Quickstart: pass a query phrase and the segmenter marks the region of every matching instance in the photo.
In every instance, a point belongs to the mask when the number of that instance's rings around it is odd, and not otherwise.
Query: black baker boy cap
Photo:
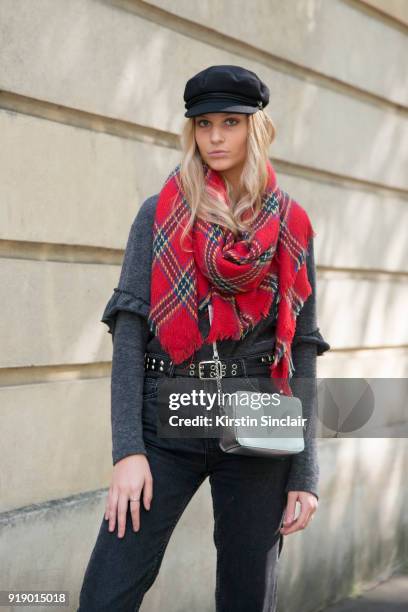
[[[231,112],[252,114],[266,106],[269,102],[269,89],[259,78],[255,73],[242,67],[234,65],[215,65],[202,70],[187,81],[184,93],[184,98],[186,111],[184,116],[189,117],[212,112]]]

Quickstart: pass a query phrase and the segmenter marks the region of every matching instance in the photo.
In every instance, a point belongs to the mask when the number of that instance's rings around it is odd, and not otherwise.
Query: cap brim
[[[252,114],[260,110],[259,107],[236,104],[231,104],[231,100],[225,101],[218,100],[216,101],[210,101],[195,105],[186,111],[184,115],[186,117],[192,117],[206,113],[217,112],[231,112],[248,114]]]

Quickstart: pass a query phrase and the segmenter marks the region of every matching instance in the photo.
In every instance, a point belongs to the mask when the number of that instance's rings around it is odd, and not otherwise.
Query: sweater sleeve
[[[317,453],[316,431],[317,419],[317,398],[316,357],[331,349],[330,346],[322,336],[317,325],[316,298],[316,271],[315,267],[313,237],[309,243],[306,263],[309,281],[312,288],[312,292],[304,304],[297,318],[295,334],[292,345],[292,357],[294,368],[294,374],[291,381],[291,387],[294,395],[300,398],[302,402],[303,415],[307,420],[304,434],[305,440],[305,447],[303,451],[293,456],[287,485],[286,492],[295,490],[312,492],[318,499],[319,467]]]
[[[142,316],[123,310],[117,313],[113,341],[113,349],[111,383],[111,416],[112,438],[112,456],[114,465],[120,460],[126,456],[139,453],[147,454],[143,439],[142,411],[143,405],[144,367],[144,354],[149,332],[146,321]]]
[[[142,204],[130,228],[118,283],[108,301],[100,320],[108,326],[108,331],[112,336],[113,348],[111,382],[111,416],[112,438],[112,456],[114,465],[121,459],[129,455],[139,453],[147,454],[143,439],[142,412],[143,407],[144,367],[144,355],[150,332],[147,320],[150,303],[150,284],[152,223],[154,218],[154,204],[157,198],[153,195]]]

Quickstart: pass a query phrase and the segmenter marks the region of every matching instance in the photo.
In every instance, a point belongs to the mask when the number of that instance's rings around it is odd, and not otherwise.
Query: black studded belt
[[[211,379],[216,377],[216,363],[213,359],[209,360],[192,361],[186,365],[176,365],[167,357],[151,353],[145,353],[144,358],[144,370],[150,374],[148,375],[189,376],[205,379]],[[274,352],[265,353],[240,357],[220,358],[221,366],[221,373],[222,377],[238,377],[262,374],[266,377],[269,373],[269,369],[274,357]]]

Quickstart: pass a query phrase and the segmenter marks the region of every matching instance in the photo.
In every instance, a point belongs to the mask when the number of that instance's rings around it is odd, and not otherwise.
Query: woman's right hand
[[[105,520],[109,520],[109,531],[114,531],[117,518],[118,526],[118,537],[123,537],[125,533],[126,517],[129,504],[134,532],[140,529],[140,505],[142,502],[142,489],[143,491],[143,503],[146,510],[150,510],[150,506],[153,495],[153,480],[146,455],[142,453],[126,456],[115,464],[113,470],[112,482],[108,494],[105,511]],[[130,498],[141,499],[137,502],[129,502]]]

